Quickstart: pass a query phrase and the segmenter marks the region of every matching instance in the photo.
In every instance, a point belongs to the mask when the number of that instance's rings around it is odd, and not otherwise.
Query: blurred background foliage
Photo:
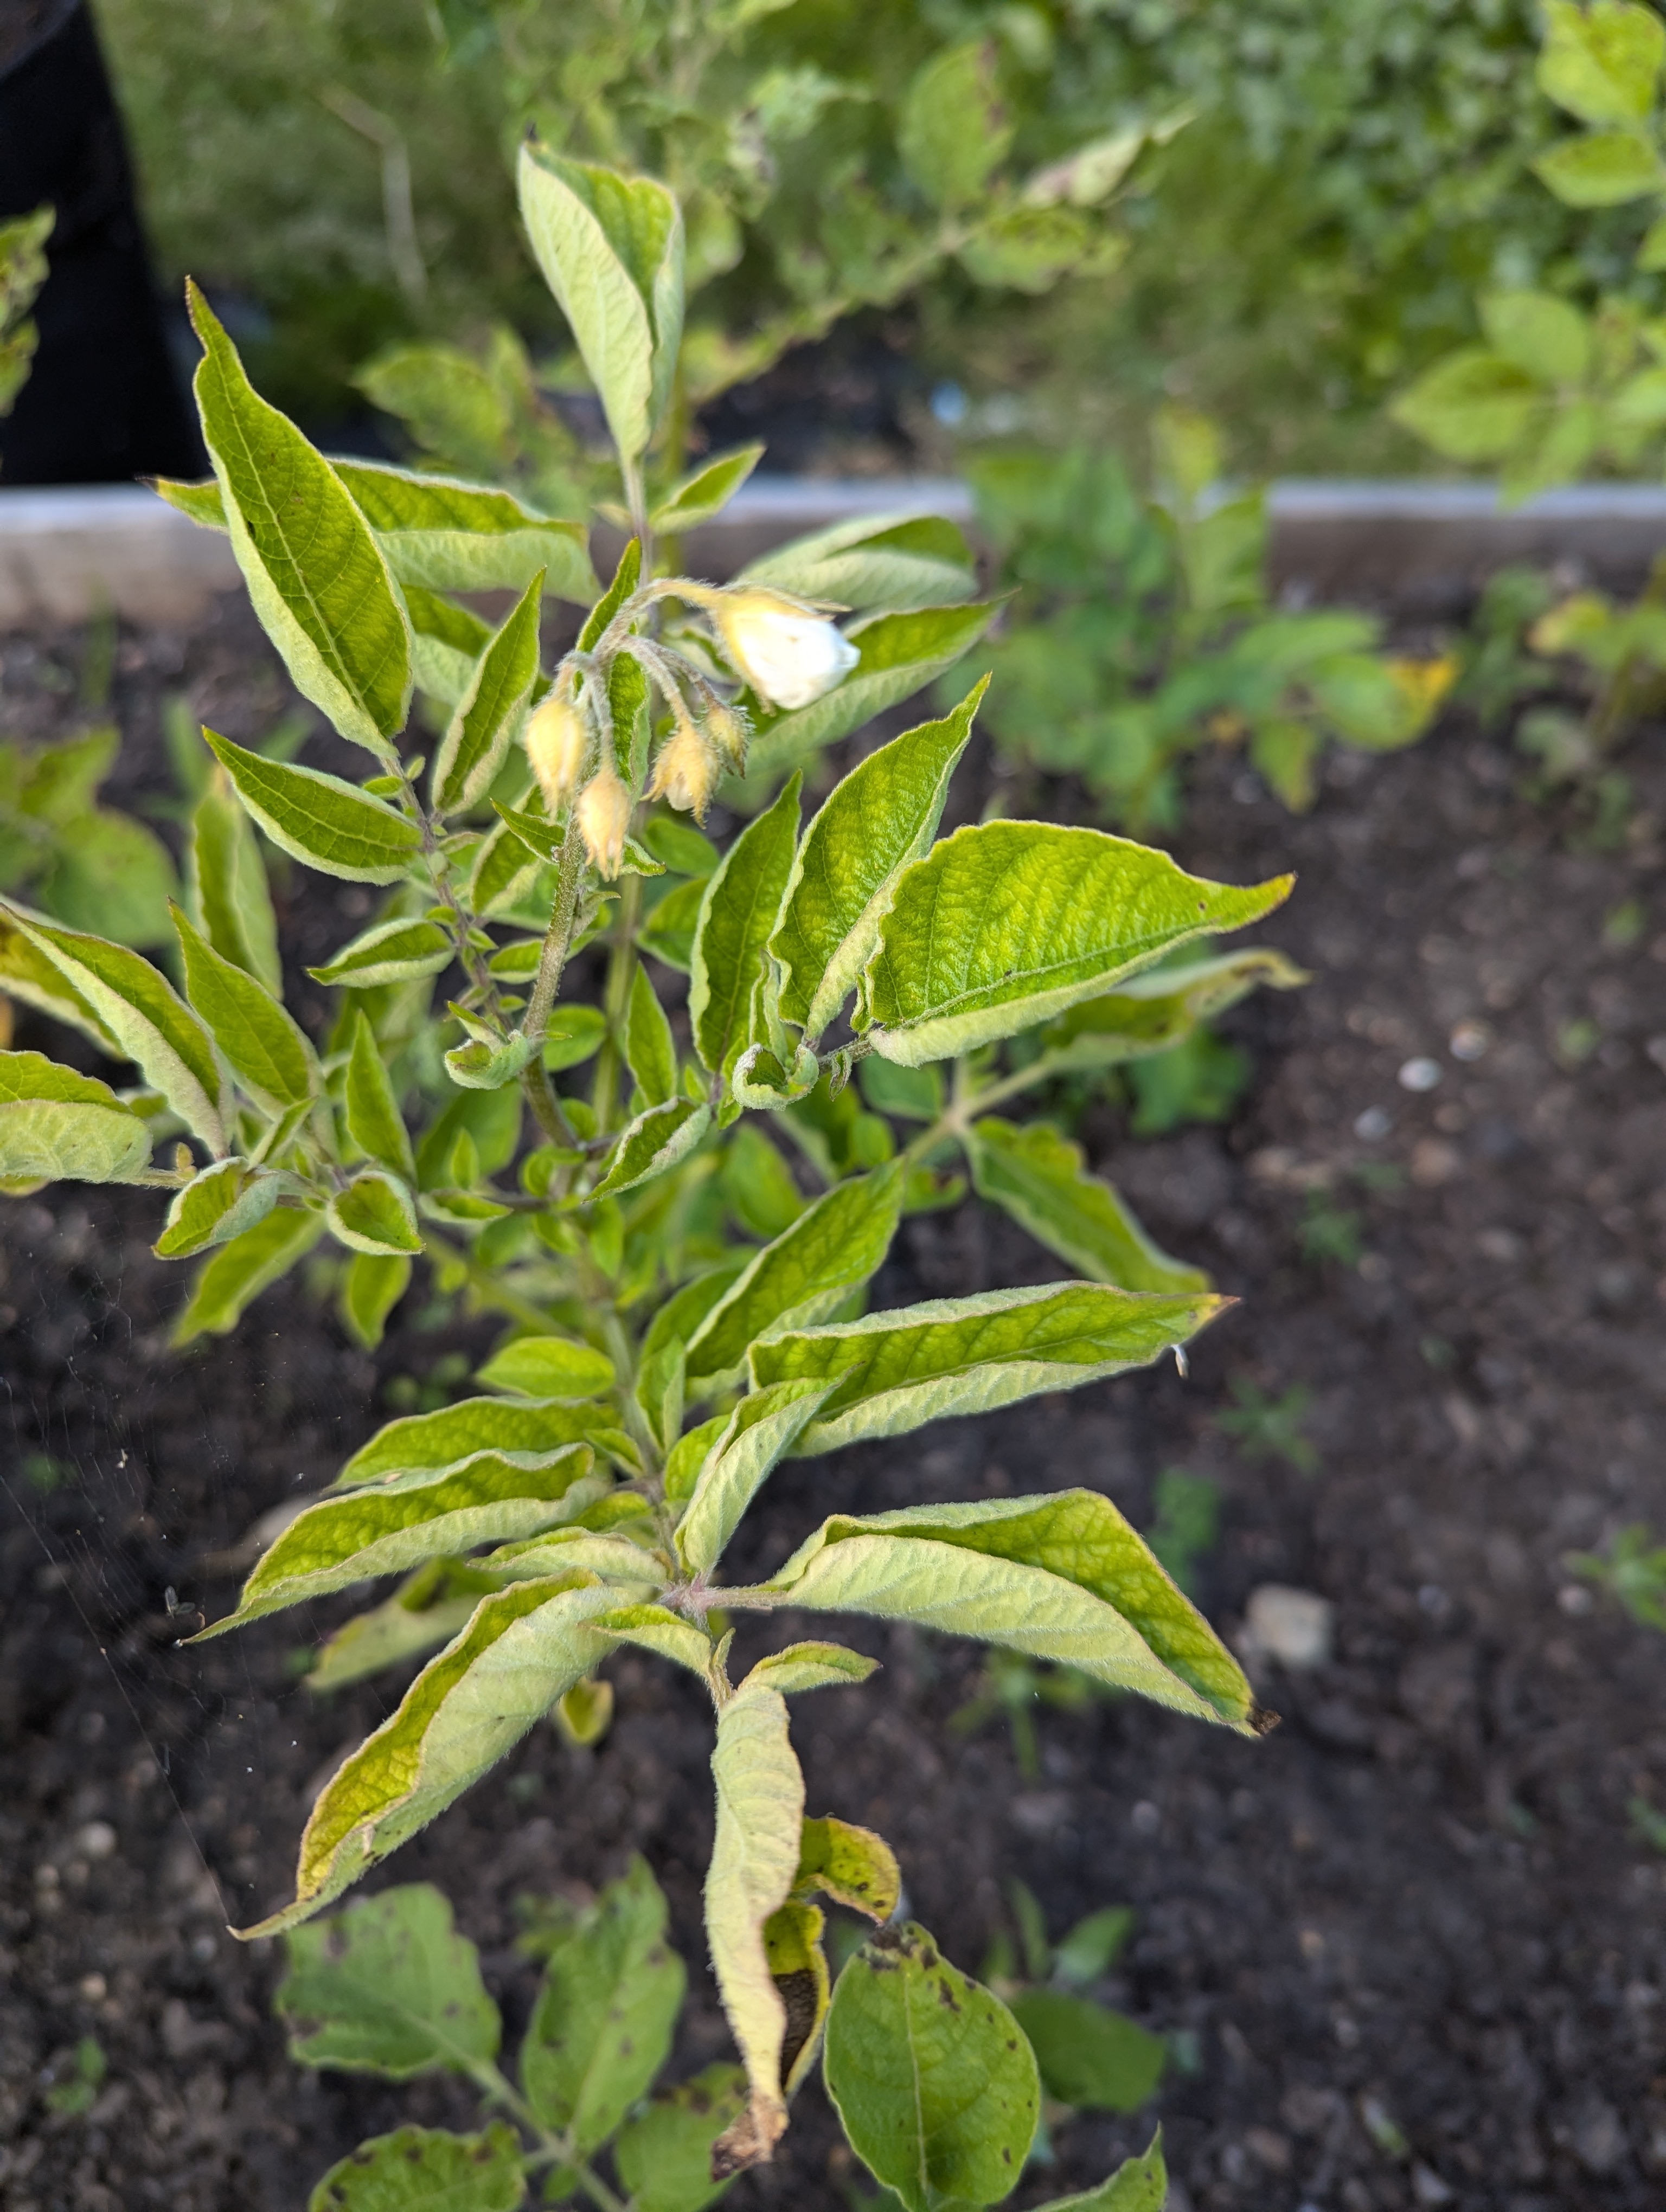
[[[1568,127],[1533,83],[1539,11],[1522,0],[295,0],[280,10],[256,0],[100,0],[100,17],[130,121],[159,252],[170,285],[189,267],[221,298],[262,386],[322,430],[364,415],[351,377],[368,356],[415,336],[475,339],[506,321],[540,358],[562,342],[553,308],[516,238],[508,155],[529,122],[568,150],[654,167],[685,194],[711,344],[744,348],[771,324],[807,326],[831,256],[846,293],[881,304],[836,343],[905,358],[891,410],[916,460],[945,459],[953,437],[1020,434],[1055,444],[1133,438],[1164,398],[1231,416],[1233,465],[1251,473],[1428,469],[1430,457],[1384,416],[1383,398],[1440,352],[1474,337],[1475,291],[1528,283],[1578,297],[1624,289],[1657,313],[1663,280],[1631,269],[1646,210],[1570,210],[1528,168]],[[931,214],[909,156],[908,93],[923,66],[980,40],[991,99],[988,144],[1016,177],[1098,135],[1190,110],[1189,126],[1141,163],[1107,250],[1081,253],[1074,276],[1012,313],[1012,295],[940,258],[918,283],[887,287]]]

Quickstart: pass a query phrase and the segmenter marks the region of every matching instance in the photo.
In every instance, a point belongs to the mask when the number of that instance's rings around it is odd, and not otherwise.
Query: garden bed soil
[[[1655,735],[1634,749],[1639,810],[1619,850],[1581,851],[1574,818],[1523,798],[1509,744],[1455,715],[1414,751],[1334,764],[1312,815],[1292,821],[1228,754],[1204,763],[1177,851],[1189,866],[1234,880],[1295,866],[1296,895],[1262,933],[1313,970],[1309,990],[1250,1001],[1225,1023],[1254,1071],[1233,1120],[1136,1144],[1110,1109],[1092,1109],[1083,1135],[1158,1236],[1243,1299],[1197,1345],[1192,1361],[781,1470],[749,1522],[736,1573],[777,1562],[824,1513],[1092,1484],[1146,1526],[1158,1473],[1178,1465],[1221,1485],[1224,1528],[1200,1595],[1231,1636],[1258,1585],[1291,1583],[1335,1603],[1335,1656],[1311,1671],[1260,1670],[1277,1731],[1248,1742],[1126,1700],[1040,1716],[1041,1772],[1022,1776],[1003,1727],[956,1735],[981,1663],[972,1647],[855,1625],[885,1672],[797,1709],[811,1805],[879,1826],[900,1853],[913,1911],[975,1971],[1022,1875],[1058,1930],[1093,1907],[1126,1902],[1138,1925],[1107,1995],[1184,2056],[1146,2112],[1067,2119],[1015,2203],[1090,2185],[1163,2121],[1182,2212],[1368,2212],[1449,2204],[1462,2212],[1644,2212],[1666,2188],[1666,1862],[1630,1825],[1634,1798],[1666,1808],[1666,1643],[1571,1577],[1565,1554],[1666,1510],[1665,1293],[1666,902],[1658,887],[1666,775]],[[398,1694],[385,1682],[319,1700],[296,1679],[294,1652],[348,1609],[327,1606],[192,1650],[179,1634],[232,1603],[242,1540],[262,1514],[325,1480],[387,1413],[389,1386],[478,1358],[495,1332],[409,1298],[374,1357],[356,1350],[301,1275],[262,1298],[229,1341],[168,1350],[185,1277],[149,1256],[159,1208],[150,1194],[68,1188],[7,1203],[0,1224],[8,1463],[0,1538],[0,2201],[9,2212],[289,2212],[360,2136],[410,2119],[465,2125],[471,2101],[443,2080],[399,2088],[295,2068],[269,2009],[281,1952],[227,1936],[283,1899],[313,1790]],[[698,1893],[710,1835],[709,1719],[691,1682],[635,1655],[616,1664],[617,1724],[597,1751],[573,1752],[547,1727],[376,1878],[442,1884],[516,2023],[532,1973],[513,1949],[519,1895],[587,1893],[642,1851],[666,1887],[692,1990],[676,2066],[690,2072],[727,2049],[699,1936]],[[114,797],[167,787],[158,710],[169,691],[234,738],[258,737],[285,704],[277,670],[244,614],[228,608],[193,634],[123,633],[113,681],[128,745]],[[1015,1229],[970,1205],[905,1224],[876,1304],[1053,1278],[1059,1267]],[[818,2087],[807,2088],[776,2164],[738,2183],[733,2205],[839,2212],[859,2179]],[[7,641],[3,694],[12,729],[72,726],[86,639]],[[1274,1396],[1304,1388],[1316,1471],[1250,1456],[1216,1425],[1235,1376]],[[366,894],[296,875],[282,905],[295,973],[363,920]],[[108,2061],[90,2112],[53,2113],[45,2094],[88,2036]],[[1440,1071],[1433,1089],[1402,1088],[1397,1072],[1422,1057]],[[970,764],[957,805],[975,815],[989,769]],[[1466,1062],[1449,1045],[1466,1022],[1487,1048]],[[18,1042],[64,1046],[27,1018]]]

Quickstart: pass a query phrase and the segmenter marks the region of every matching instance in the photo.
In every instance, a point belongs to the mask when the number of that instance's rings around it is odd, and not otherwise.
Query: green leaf
[[[1083,1987],[1103,1978],[1121,1952],[1134,1925],[1134,1915],[1130,1907],[1105,1907],[1078,1922],[1055,1948],[1052,1970],[1055,1978],[1067,1986]],[[1207,1483],[1207,1478],[1184,1478],[1188,1480]]]
[[[975,1637],[1066,1664],[1181,1711],[1252,1733],[1255,1708],[1248,1681],[1232,1656],[1111,1503],[1097,1492],[1077,1490],[1042,1496],[830,1518],[749,1601],[866,1613]]]
[[[725,1200],[750,1234],[770,1240],[784,1232],[805,1212],[805,1201],[781,1154],[755,1121],[747,1120],[734,1130],[725,1157],[721,1181]]]
[[[623,1194],[670,1170],[689,1154],[705,1135],[713,1117],[710,1105],[683,1096],[649,1108],[635,1118],[621,1134],[605,1173],[591,1193],[592,1199]]]
[[[332,1919],[288,1937],[286,1973],[273,1998],[274,2009],[289,2029],[289,2055],[301,2063],[404,2079],[443,2066],[462,2071],[495,2058],[502,2035],[498,2011],[482,1983],[475,1947],[454,1929],[451,1905],[439,1890],[425,1883],[395,1887],[353,1905]]]
[[[264,866],[250,817],[238,802],[225,772],[216,766],[192,816],[187,856],[186,905],[192,919],[219,954],[262,982],[275,999],[281,999],[283,979],[272,905]]]
[[[511,742],[519,730],[539,672],[539,624],[544,575],[540,568],[482,653],[470,684],[459,702],[430,773],[432,806],[441,816],[464,811],[478,804],[497,776]]]
[[[1551,294],[1522,289],[1482,295],[1477,304],[1487,337],[1498,355],[1540,384],[1579,385],[1587,378],[1590,366],[1593,332],[1590,319],[1570,303]]]
[[[644,970],[638,965],[633,979],[626,1022],[625,1057],[634,1079],[649,1106],[660,1106],[672,1098],[677,1091],[677,1055],[674,1038],[666,1013]]]
[[[684,304],[684,234],[681,212],[672,192],[654,180],[562,158],[542,145],[529,142],[521,148],[518,174],[521,214],[536,259],[574,334],[620,455],[631,463],[643,452],[669,398],[681,337]]]
[[[542,2124],[569,2137],[574,2152],[586,2157],[614,2134],[629,2106],[646,2094],[669,2052],[687,1978],[681,1960],[666,1942],[666,1901],[646,1863],[638,1856],[623,1878],[609,1885],[551,1954],[519,2063],[524,2092]]]
[[[1534,161],[1530,165],[1543,183],[1566,204],[1582,209],[1617,205],[1658,191],[1665,181],[1657,149],[1649,139],[1629,131],[1595,132],[1563,141]]]
[[[901,1873],[894,1854],[881,1838],[870,1830],[833,1818],[806,1819],[802,1828],[800,1865],[794,1886],[795,1894],[819,1893],[881,1924],[891,1917],[902,1896]]]
[[[652,855],[673,872],[702,880],[716,870],[721,856],[716,847],[697,830],[672,813],[652,817],[642,828],[641,842]]]
[[[654,531],[660,535],[677,534],[714,520],[748,479],[766,450],[760,442],[715,457],[679,479],[653,513],[649,521]]]
[[[331,1195],[325,1210],[326,1224],[337,1239],[354,1251],[378,1255],[410,1255],[424,1249],[410,1193],[404,1182],[380,1169],[359,1172],[344,1190]]]
[[[416,1170],[410,1138],[370,1021],[362,1008],[355,1012],[350,1050],[343,1079],[343,1103],[349,1135],[364,1155],[409,1184],[416,1182]]]
[[[607,1587],[581,1571],[523,1582],[481,1601],[465,1632],[423,1669],[393,1715],[337,1769],[313,1809],[301,1843],[295,1903],[243,1934],[251,1936],[279,1933],[311,1917],[435,1816],[502,1758],[572,1684],[593,1669],[609,1647],[587,1628],[587,1617],[616,1601]]]
[[[743,1686],[719,1711],[712,1768],[716,1791],[716,1826],[703,1897],[710,1956],[728,2023],[746,2069],[750,2092],[748,2106],[714,2147],[711,2172],[716,2179],[769,2159],[787,2124],[782,2061],[787,2027],[787,2009],[770,1969],[763,1934],[766,1922],[790,1897],[798,1869],[804,1806],[804,1779],[791,1746],[786,1699],[771,1687]]]
[[[158,477],[149,479],[149,487],[169,506],[182,514],[198,526],[224,532],[227,528],[224,501],[217,478],[187,481]]]
[[[1163,2212],[1168,2196],[1168,2176],[1162,2150],[1162,2132],[1159,2127],[1145,2154],[1127,2160],[1097,2189],[1049,2201],[1037,2212]]]
[[[173,917],[182,954],[186,991],[192,1008],[206,1024],[219,1050],[249,1095],[264,1111],[274,1117],[314,1097],[319,1086],[319,1069],[311,1045],[286,1011],[256,978],[218,952],[176,907]]]
[[[473,677],[475,666],[491,635],[490,627],[477,615],[432,592],[407,583],[402,590],[413,632],[413,665],[416,685],[423,691],[452,707],[462,697]]]
[[[106,1052],[119,1059],[125,1056],[119,1044],[97,1016],[90,1004],[76,990],[60,967],[26,934],[29,923],[45,923],[47,918],[33,910],[0,902],[0,989],[14,1000],[30,1006],[80,1030]]]
[[[1090,1279],[1133,1291],[1184,1292],[1210,1288],[1207,1273],[1173,1260],[1152,1242],[1110,1184],[1085,1171],[1081,1148],[1049,1124],[1038,1122],[1019,1127],[993,1116],[974,1124],[966,1144],[976,1188],[982,1196],[999,1205],[1036,1239]]]
[[[206,1334],[225,1334],[234,1328],[247,1304],[289,1271],[324,1233],[323,1216],[309,1211],[279,1207],[215,1252],[196,1278],[190,1301],[174,1327],[170,1341],[177,1347]]]
[[[209,1033],[157,969],[137,953],[98,938],[26,919],[16,908],[6,908],[6,917],[27,941],[58,968],[76,998],[86,1004],[125,1055],[137,1063],[149,1085],[161,1093],[188,1128],[217,1155],[227,1150],[222,1109],[222,1079]]]
[[[761,1658],[745,1679],[748,1683],[776,1690],[786,1697],[829,1686],[842,1686],[865,1682],[878,1670],[879,1662],[842,1644],[813,1639],[795,1644]]]
[[[607,589],[591,611],[581,627],[577,648],[583,653],[591,651],[628,599],[637,590],[641,580],[641,549],[640,540],[634,537],[626,542]]]
[[[976,591],[976,559],[962,532],[952,523],[932,515],[865,520],[839,524],[772,550],[742,570],[736,581],[764,584],[800,597],[862,610],[882,609],[901,613],[968,602]]]
[[[696,1047],[708,1072],[727,1079],[749,1042],[751,1001],[792,868],[799,823],[800,777],[792,776],[772,806],[748,824],[704,885],[691,957],[689,1016]]]
[[[590,564],[583,524],[542,516],[511,492],[354,459],[338,459],[332,466],[374,531],[398,584],[433,592],[526,590],[540,570],[547,572],[547,587],[555,597],[589,606],[599,589]]]
[[[621,1607],[595,1617],[593,1625],[598,1632],[649,1650],[689,1669],[707,1684],[711,1683],[714,1647],[708,1637],[690,1620],[658,1604],[644,1603]]]
[[[1493,461],[1523,438],[1541,402],[1541,386],[1533,377],[1492,350],[1468,347],[1441,360],[1392,403],[1389,414],[1401,426],[1446,457],[1464,462]]]
[[[1310,978],[1280,952],[1254,948],[1174,967],[1163,967],[1129,981],[1121,990],[1082,1002],[1038,1033],[1049,1073],[1095,1072],[1165,1052],[1182,1042],[1202,1023],[1236,1004],[1257,985],[1280,990],[1304,987]]]
[[[342,1318],[354,1340],[366,1350],[374,1349],[381,1341],[388,1317],[409,1286],[412,1268],[409,1256],[355,1253],[344,1269],[339,1304]]]
[[[691,969],[694,944],[706,886],[705,879],[696,879],[676,885],[648,915],[638,933],[638,948],[666,965],[686,973]]]
[[[927,1930],[913,1923],[869,1939],[838,1978],[829,2018],[824,2067],[826,2085],[852,2146],[881,2185],[895,2191],[909,2212],[947,2212],[947,2207],[992,2205],[1010,2193],[1024,2167],[1037,2127],[1040,2100],[1035,2058],[1008,2009],[995,1996],[947,1964]]]
[[[724,2192],[728,2184],[711,2180],[711,2159],[714,2142],[737,2120],[747,2103],[745,2074],[741,2068],[719,2062],[650,2104],[623,2124],[613,2145],[614,2160],[636,2212],[701,2212]]]
[[[909,732],[871,755],[839,783],[806,830],[794,862],[770,951],[786,972],[781,1000],[782,1017],[802,1024],[808,1042],[818,1039],[842,1006],[877,943],[881,921],[903,870],[930,851],[952,775],[963,753],[988,681],[987,677],[949,716]]]
[[[481,2134],[467,2136],[410,2125],[368,2140],[325,2173],[308,2199],[308,2212],[513,2212],[526,2202],[527,2185],[520,2138],[508,2124],[497,2123]]]
[[[34,1052],[0,1051],[0,1184],[59,1181],[124,1182],[137,1180],[150,1169],[151,1139],[148,1125],[102,1083],[61,1066]]]
[[[477,1372],[477,1379],[493,1388],[544,1400],[583,1400],[611,1390],[617,1379],[613,1363],[606,1354],[589,1346],[552,1335],[522,1335],[502,1349]]]
[[[602,1409],[560,1399],[533,1403],[484,1396],[460,1401],[428,1413],[404,1416],[386,1425],[345,1463],[334,1485],[338,1489],[417,1471],[450,1469],[479,1451],[499,1453],[526,1467],[540,1466],[575,1442],[592,1442],[599,1452],[633,1463],[635,1455],[622,1432],[608,1425],[611,1417]]]
[[[1051,1990],[1029,1990],[1018,1995],[1012,2008],[1033,2049],[1043,2085],[1049,2095],[1075,2108],[1132,2112],[1148,2101],[1161,2080],[1168,2053],[1164,2041],[1122,2015],[1083,1996]]]
[[[908,1065],[958,1055],[1047,1020],[1199,935],[1243,927],[1281,903],[1294,881],[1288,875],[1243,890],[1188,876],[1164,854],[1100,832],[1031,822],[997,821],[958,830],[902,876],[864,975],[855,1024],[881,1056]]]
[[[230,777],[246,809],[276,845],[310,866],[345,879],[380,884],[392,883],[404,874],[421,853],[421,834],[416,823],[385,801],[334,775],[295,764],[269,760],[205,729],[204,738]]]
[[[795,1381],[746,1395],[739,1402],[704,1459],[675,1536],[678,1553],[691,1573],[708,1572],[716,1564],[751,1502],[774,1467],[789,1449],[828,1395],[833,1384]]]
[[[502,1587],[496,1578],[457,1560],[438,1560],[417,1569],[383,1603],[350,1619],[322,1645],[305,1680],[309,1692],[321,1695],[449,1643],[467,1624],[481,1596]]]
[[[170,1203],[164,1231],[152,1249],[162,1259],[183,1258],[228,1242],[270,1214],[285,1185],[283,1177],[251,1171],[247,1161],[234,1158],[214,1163],[179,1191]]]
[[[342,735],[391,760],[391,740],[404,726],[410,700],[411,630],[385,558],[359,508],[334,472],[292,422],[254,393],[230,341],[193,283],[187,294],[194,326],[205,350],[194,384],[205,438],[221,489],[233,548],[257,613],[302,695],[320,708]]]
[[[480,1545],[514,1542],[569,1522],[606,1486],[586,1481],[593,1465],[593,1452],[580,1443],[538,1469],[528,1470],[489,1452],[477,1455],[455,1469],[404,1476],[371,1488],[329,1496],[309,1506],[273,1540],[245,1583],[235,1610],[194,1638],[204,1641],[272,1613],[386,1574],[402,1573],[429,1559],[466,1553]]]
[[[900,1217],[903,1182],[901,1164],[894,1162],[873,1172],[837,1184],[800,1213],[787,1230],[753,1257],[689,1340],[687,1371],[691,1381],[727,1376],[742,1365],[750,1346],[766,1332],[810,1325],[831,1315],[882,1263]]]
[[[308,975],[321,983],[361,988],[413,980],[439,973],[453,961],[456,952],[450,933],[438,923],[425,919],[398,918],[375,925],[339,950],[325,964],[307,969]]]
[[[999,83],[999,51],[993,40],[969,40],[938,53],[915,72],[903,95],[897,123],[897,150],[910,176],[936,206],[952,210],[977,198],[1010,149],[1015,125]]]
[[[759,720],[747,758],[748,786],[757,787],[921,690],[940,677],[981,638],[998,611],[998,601],[877,615],[849,628],[847,635],[860,653],[855,667],[835,689],[809,706]]]
[[[131,945],[155,945],[168,935],[167,904],[177,889],[172,858],[151,830],[126,816],[89,808],[58,828],[54,840],[52,865],[40,884],[41,901],[64,922]]]
[[[1587,9],[1571,0],[1547,0],[1544,43],[1535,71],[1539,88],[1561,107],[1589,124],[1642,122],[1650,113],[1666,47],[1666,28],[1652,9],[1625,0],[1597,0]]]

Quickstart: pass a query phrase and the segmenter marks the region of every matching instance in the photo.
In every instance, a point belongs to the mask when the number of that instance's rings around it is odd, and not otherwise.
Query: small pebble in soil
[[[1261,1585],[1250,1593],[1245,1615],[1245,1640],[1256,1653],[1293,1669],[1322,1666],[1329,1658],[1335,1611],[1329,1601],[1316,1594],[1276,1583]]]
[[[1397,1080],[1402,1087],[1414,1093],[1426,1092],[1436,1087],[1441,1080],[1442,1072],[1438,1062],[1426,1056],[1410,1058],[1402,1064],[1397,1073]]]
[[[1462,1062],[1473,1062],[1481,1059],[1487,1050],[1492,1041],[1491,1032],[1485,1024],[1475,1021],[1467,1021],[1459,1024],[1452,1031],[1449,1042],[1449,1048],[1453,1056]]]
[[[82,1977],[77,1985],[79,1996],[88,2003],[102,2002],[107,1993],[106,1977],[95,1972]]]
[[[1591,1613],[1594,1603],[1593,1593],[1588,1589],[1579,1584],[1566,1584],[1558,1591],[1558,1602],[1561,1610],[1571,1616],[1580,1617]]]
[[[1365,1109],[1357,1116],[1353,1124],[1354,1134],[1363,1142],[1379,1142],[1391,1133],[1394,1125],[1392,1117],[1383,1107],[1374,1105]]]
[[[76,1851],[84,1860],[97,1861],[108,1858],[115,1852],[118,1840],[115,1830],[108,1822],[96,1820],[88,1823],[78,1831],[74,1840]]]

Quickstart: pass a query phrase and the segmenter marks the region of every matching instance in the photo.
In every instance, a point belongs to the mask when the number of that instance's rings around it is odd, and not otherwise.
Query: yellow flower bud
[[[801,601],[767,587],[751,586],[717,593],[706,604],[729,659],[760,697],[781,708],[793,709],[809,705],[836,687],[858,662],[858,651],[832,623]]]
[[[524,742],[528,758],[552,816],[566,805],[580,782],[591,743],[586,717],[575,701],[559,691],[551,691],[532,712],[525,725]]]
[[[592,861],[602,877],[611,881],[619,872],[633,803],[630,793],[611,763],[603,767],[584,788],[577,802],[575,818]]]
[[[715,744],[728,769],[738,775],[745,771],[751,732],[748,719],[741,710],[714,699],[703,718],[706,732]]]
[[[703,821],[717,778],[718,768],[710,748],[692,720],[679,717],[678,726],[659,750],[648,797],[665,797],[674,809],[692,812]]]

